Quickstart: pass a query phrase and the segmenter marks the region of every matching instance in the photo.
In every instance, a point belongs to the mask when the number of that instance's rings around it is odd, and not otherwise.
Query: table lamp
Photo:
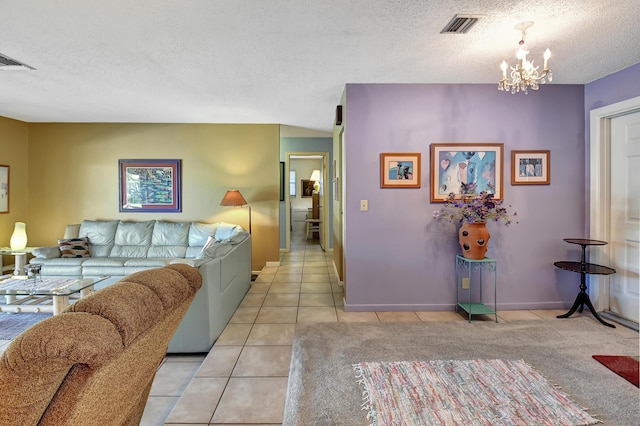
[[[314,192],[315,193],[319,193],[320,185],[319,183],[320,179],[320,170],[315,169],[317,170],[313,170],[312,174],[309,180],[314,181],[314,186],[313,184]]]
[[[24,250],[27,244],[26,224],[23,222],[16,222],[15,224],[14,231],[11,237],[10,242],[10,246],[12,250]]]

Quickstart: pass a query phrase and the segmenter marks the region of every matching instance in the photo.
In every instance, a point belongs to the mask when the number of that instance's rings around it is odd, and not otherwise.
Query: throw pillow
[[[90,257],[89,242],[87,237],[83,237],[81,238],[76,238],[64,239],[58,240],[58,247],[60,251],[62,258],[81,258]]]

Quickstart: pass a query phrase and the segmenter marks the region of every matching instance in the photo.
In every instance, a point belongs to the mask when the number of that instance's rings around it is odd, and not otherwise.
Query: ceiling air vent
[[[17,61],[11,58],[0,53],[0,71],[17,70],[34,70],[35,68],[23,63]]]
[[[480,16],[476,15],[458,15],[456,14],[451,20],[441,31],[442,34],[464,34],[468,32],[479,20]]]

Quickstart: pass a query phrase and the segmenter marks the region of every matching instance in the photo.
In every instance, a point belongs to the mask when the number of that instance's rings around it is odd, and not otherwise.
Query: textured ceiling
[[[527,44],[536,63],[540,63],[545,47],[551,48],[554,84],[584,84],[640,62],[640,27],[637,23],[638,0],[556,0],[552,1],[446,0],[115,0],[40,0],[20,1],[0,0],[0,53],[30,65],[37,70],[0,72],[0,115],[29,122],[277,123],[319,131],[331,131],[335,108],[347,83],[496,83],[500,76],[499,63],[504,59],[513,64],[520,34],[513,26],[529,19],[536,24],[528,31]],[[467,35],[439,34],[455,13],[483,16]]]

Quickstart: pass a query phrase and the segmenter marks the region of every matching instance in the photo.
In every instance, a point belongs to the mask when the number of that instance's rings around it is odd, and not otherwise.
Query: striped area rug
[[[364,404],[363,408],[371,425],[512,425],[561,426],[594,424],[598,422],[522,360],[465,360],[398,362],[365,362],[354,365],[358,381],[363,387]]]
[[[53,315],[49,313],[10,313],[0,312],[0,340],[11,340],[31,326]]]

